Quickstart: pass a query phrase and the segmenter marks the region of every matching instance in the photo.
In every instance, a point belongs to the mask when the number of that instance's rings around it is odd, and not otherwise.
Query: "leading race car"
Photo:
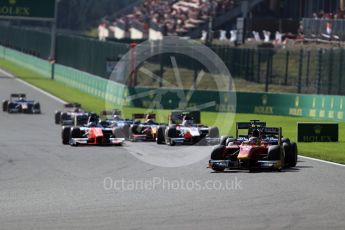
[[[4,100],[2,104],[3,111],[5,112],[12,113],[17,113],[36,114],[40,114],[41,112],[40,103],[33,100],[30,100],[26,99],[26,95],[21,93],[19,94],[11,94],[9,100]]]
[[[90,145],[96,145],[100,146],[107,145],[122,146],[124,142],[124,138],[119,138],[114,135],[113,128],[109,127],[103,127],[99,121],[99,116],[95,114],[91,114],[88,120],[88,124],[83,126],[63,126],[61,134],[62,142],[65,145],[70,144],[71,146]]]
[[[266,127],[266,123],[255,120],[248,122],[239,122],[236,126],[236,138],[228,137],[223,138],[220,145],[216,146],[211,153],[211,158],[209,161],[209,167],[215,171],[223,171],[226,169],[247,169],[251,171],[259,169],[270,169],[279,171],[286,167],[295,167],[297,163],[297,156],[298,152],[296,143],[292,142],[287,138],[282,138],[282,128],[274,128]],[[241,129],[249,130],[246,135],[239,135]]]
[[[219,143],[220,141],[219,131],[218,127],[210,127],[200,124],[200,111],[173,111],[169,116],[169,126],[159,126],[157,130],[157,136],[156,140],[157,144],[167,144],[171,146],[178,144],[189,144],[214,145]]]
[[[81,109],[81,105],[78,103],[69,103],[64,105],[64,107],[62,111],[56,111],[55,114],[54,118],[55,124],[58,124],[72,126],[79,126],[87,124],[90,113],[86,112],[85,111]]]

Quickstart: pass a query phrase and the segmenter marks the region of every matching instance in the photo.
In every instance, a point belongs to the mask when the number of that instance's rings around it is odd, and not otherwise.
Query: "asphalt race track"
[[[345,167],[337,166],[304,159],[300,159],[296,168],[282,172],[269,172],[249,173],[245,171],[226,173],[212,173],[206,167],[207,159],[186,167],[170,168],[157,167],[140,161],[127,150],[139,148],[144,152],[146,145],[149,152],[153,149],[162,154],[167,154],[173,147],[157,145],[153,143],[127,143],[125,147],[84,147],[76,148],[62,145],[60,138],[60,127],[53,124],[53,115],[55,110],[62,107],[60,103],[45,95],[11,78],[0,77],[0,99],[7,99],[10,93],[20,92],[27,93],[28,98],[40,100],[43,115],[10,115],[0,111],[0,229],[145,229],[268,229],[345,229]],[[162,182],[154,188],[138,189],[123,186],[110,188],[115,180],[122,181],[122,177],[127,184],[131,181],[149,181]],[[208,147],[197,147],[197,151],[209,151]],[[189,185],[183,187],[184,182]]]

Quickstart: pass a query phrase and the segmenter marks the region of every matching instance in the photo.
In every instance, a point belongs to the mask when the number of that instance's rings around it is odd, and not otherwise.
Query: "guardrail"
[[[161,105],[161,109],[177,109],[180,104],[189,108],[193,107],[198,108],[206,104],[213,105],[201,110],[207,111],[220,112],[233,112],[235,108],[237,113],[264,114],[312,118],[324,120],[330,120],[345,121],[344,110],[345,112],[345,97],[341,96],[317,95],[290,94],[270,93],[256,93],[236,92],[237,101],[236,106],[230,104],[226,105],[222,104],[220,98],[232,96],[225,92],[195,90],[187,103],[186,103],[181,95],[188,95],[183,90],[175,89],[137,88],[128,88],[128,98],[137,98],[137,95],[145,95],[137,99],[127,100],[127,105],[129,106],[146,108],[153,104],[157,104]],[[153,97],[152,95],[162,95],[162,97]],[[154,101],[156,98],[161,101]]]

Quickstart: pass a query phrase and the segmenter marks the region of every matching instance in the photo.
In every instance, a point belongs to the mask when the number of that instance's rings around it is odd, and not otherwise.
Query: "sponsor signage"
[[[298,142],[338,142],[339,136],[339,127],[338,123],[334,123],[312,122],[299,122],[298,125],[297,130]]]
[[[29,19],[33,20],[37,19],[44,20],[49,20],[54,18],[55,8],[55,0],[0,0],[0,18],[13,19]]]

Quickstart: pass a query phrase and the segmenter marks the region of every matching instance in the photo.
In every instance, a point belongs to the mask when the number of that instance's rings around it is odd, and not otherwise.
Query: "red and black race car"
[[[221,142],[221,144],[215,147],[212,152],[208,167],[216,171],[223,171],[226,169],[248,169],[252,171],[259,169],[271,169],[280,171],[285,167],[295,167],[297,163],[297,156],[298,152],[296,143],[292,142],[287,138],[282,138],[282,128],[274,128],[266,127],[266,123],[255,120],[248,122],[239,122],[236,126],[236,138],[228,137],[224,138]],[[245,129],[249,132],[245,135],[239,135],[239,130]]]
[[[70,144],[71,146],[88,145],[100,145],[98,146],[107,145],[122,146],[125,139],[123,138],[116,137],[114,130],[114,128],[108,127],[104,127],[99,121],[99,117],[95,114],[91,114],[89,118],[88,124],[84,126],[63,126],[61,135],[62,139],[62,143],[65,145]]]
[[[156,115],[151,113],[152,114],[133,114],[132,116],[133,124],[130,125],[129,130],[129,140],[132,141],[156,141],[157,133],[157,128],[161,125],[155,122],[156,118]]]

